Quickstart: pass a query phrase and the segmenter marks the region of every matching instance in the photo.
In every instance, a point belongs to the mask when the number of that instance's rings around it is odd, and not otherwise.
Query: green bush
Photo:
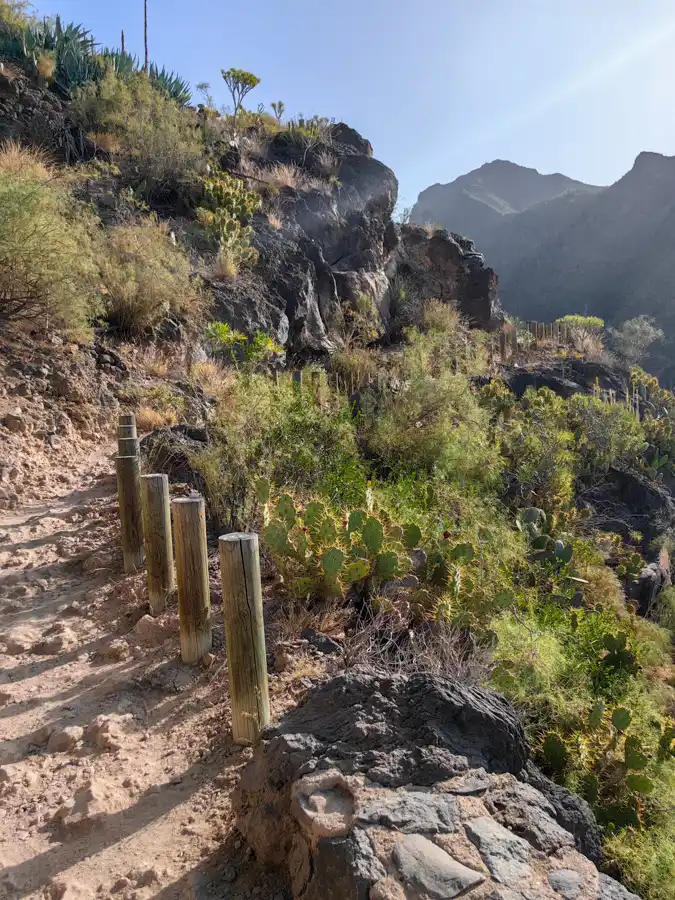
[[[98,237],[95,220],[83,207],[77,205],[66,191],[54,180],[40,181],[35,178],[35,160],[31,157],[26,164],[33,177],[0,170],[0,307],[0,322],[39,322],[41,328],[55,326],[78,332],[86,329],[99,309],[97,252]]]
[[[120,168],[124,181],[133,187],[140,196],[154,203],[182,200],[192,201],[198,185],[198,177],[203,165],[202,146],[191,115],[162,92],[155,89],[143,72],[125,79],[116,77],[110,67],[101,81],[86,84],[78,90],[71,105],[72,114],[78,123],[109,150]]]
[[[118,226],[108,231],[101,266],[105,298],[105,317],[110,324],[117,328],[122,336],[137,336],[157,325],[170,314],[180,317],[194,334],[199,329],[206,305],[205,295],[197,282],[192,279],[190,263],[184,252],[171,241],[167,227],[151,218],[138,225]]]
[[[365,502],[367,480],[364,464],[359,458],[350,410],[343,400],[333,399],[327,407],[319,407],[309,392],[300,393],[287,384],[275,385],[269,377],[247,373],[240,375],[228,397],[223,400],[218,417],[211,427],[214,443],[213,448],[195,457],[194,464],[204,477],[211,516],[222,525],[237,529],[248,527],[254,519],[257,505],[255,485],[257,479],[265,478],[301,496],[319,495],[335,506],[362,506]]]
[[[247,223],[249,219],[260,207],[261,199],[257,193],[246,190],[242,181],[219,171],[211,178],[203,180],[206,205],[197,210],[199,220],[209,236],[218,245],[218,259],[217,274],[223,277],[234,277],[242,266],[256,264],[259,255],[251,245],[253,230]]]

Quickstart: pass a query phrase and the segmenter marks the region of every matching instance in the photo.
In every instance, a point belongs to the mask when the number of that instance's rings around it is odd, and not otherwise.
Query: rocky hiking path
[[[278,875],[262,873],[234,828],[229,795],[251,753],[231,745],[222,623],[216,579],[212,582],[214,610],[214,658],[210,667],[185,667],[179,661],[176,603],[155,621],[147,615],[145,575],[123,576],[119,545],[111,444],[77,463],[71,473],[62,473],[60,495],[0,515],[0,898],[158,900],[287,896]],[[280,683],[272,702],[282,706],[287,692]]]

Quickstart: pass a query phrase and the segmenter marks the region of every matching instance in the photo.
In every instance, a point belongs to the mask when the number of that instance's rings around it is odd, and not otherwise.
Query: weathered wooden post
[[[138,437],[118,437],[118,455],[122,457],[131,456],[140,456],[140,445]]]
[[[137,455],[130,456],[117,456],[116,461],[117,488],[121,530],[121,540],[124,563],[124,570],[127,574],[135,572],[143,565],[144,557],[142,515],[140,491],[140,461]]]
[[[212,631],[210,619],[210,595],[204,499],[200,498],[180,498],[172,501],[173,522],[175,541],[175,555],[180,625],[180,638],[181,658],[185,664],[196,664],[212,647]]]
[[[230,685],[233,736],[235,743],[244,745],[256,743],[270,719],[270,713],[258,541],[258,534],[238,533],[219,537],[222,592]]]
[[[518,350],[518,337],[517,328],[514,326],[511,332],[512,355],[515,355]]]
[[[129,413],[127,414],[120,414],[118,420],[118,437],[137,437],[137,427],[134,413]]]
[[[280,380],[280,374],[278,369],[275,369],[273,373],[273,377],[275,386],[279,388]]]
[[[141,475],[141,493],[149,604],[152,615],[158,615],[165,609],[166,599],[175,587],[168,475],[163,474]]]
[[[505,362],[507,357],[507,336],[505,331],[501,331],[499,335],[499,344],[500,354],[502,362]]]
[[[321,373],[318,371],[311,371],[311,383],[315,401],[320,406],[322,402],[322,396]]]
[[[301,391],[303,384],[303,374],[302,370],[295,370],[292,377],[293,379],[293,386],[296,390]]]

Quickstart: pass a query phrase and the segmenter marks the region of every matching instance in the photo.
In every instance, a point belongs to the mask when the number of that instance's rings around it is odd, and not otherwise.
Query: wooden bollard
[[[118,455],[122,457],[131,456],[140,456],[140,445],[137,437],[118,437]]]
[[[181,658],[185,664],[196,664],[210,651],[212,644],[212,631],[210,619],[210,596],[204,499],[200,498],[178,498],[172,502],[177,587],[180,624],[180,638]]]
[[[273,378],[275,386],[275,387],[279,387],[280,383],[280,374],[278,369],[273,370]]]
[[[295,370],[292,376],[293,386],[296,390],[301,391],[303,384],[303,374],[302,370]]]
[[[141,475],[141,493],[146,560],[149,606],[153,615],[158,615],[165,609],[167,597],[175,589],[170,508],[169,484],[167,475],[162,474]]]
[[[322,396],[321,373],[317,371],[313,371],[311,374],[311,382],[313,395],[316,403],[320,405],[322,402]]]
[[[223,602],[230,686],[233,737],[236,744],[245,745],[256,743],[270,719],[270,713],[258,541],[258,535],[253,533],[236,533],[220,537],[219,542]]]
[[[506,361],[507,355],[507,336],[505,331],[501,331],[499,335],[499,347],[501,359],[503,362]]]
[[[143,564],[145,556],[144,551],[141,501],[140,490],[140,461],[137,455],[131,456],[117,456],[116,461],[117,485],[121,530],[121,540],[125,573],[132,573],[137,571]]]

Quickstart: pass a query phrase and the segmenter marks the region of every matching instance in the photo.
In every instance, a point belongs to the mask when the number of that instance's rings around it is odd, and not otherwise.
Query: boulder
[[[599,874],[582,852],[585,847],[599,861],[599,830],[586,804],[540,775],[528,759],[528,746],[517,714],[507,702],[494,693],[461,685],[451,679],[427,675],[385,677],[357,670],[346,671],[311,691],[302,705],[288,712],[278,725],[266,731],[232,798],[238,827],[263,864],[279,867],[294,897],[313,900],[408,900],[415,898],[452,898],[481,885],[481,896],[499,898],[523,896],[533,900],[551,900],[551,888],[573,895],[577,889],[591,897]],[[617,883],[603,875],[605,900],[636,900]]]
[[[618,401],[625,400],[627,387],[630,382],[629,374],[620,369],[615,369],[606,365],[581,359],[567,359],[558,364],[538,362],[515,367],[503,365],[501,373],[503,379],[519,400],[528,388],[538,389],[546,387],[565,399],[577,393],[591,394],[597,384],[601,390],[614,390]]]
[[[156,430],[142,439],[140,445],[142,455],[153,472],[167,474],[171,482],[189,484],[201,491],[203,487],[200,477],[194,470],[190,461],[190,454],[206,449],[209,439],[206,428],[197,428],[185,425],[179,425]]]
[[[337,143],[351,148],[356,152],[362,155],[369,157],[373,157],[373,149],[371,143],[363,137],[354,129],[344,123],[341,122],[331,126],[329,134],[332,140]]]

